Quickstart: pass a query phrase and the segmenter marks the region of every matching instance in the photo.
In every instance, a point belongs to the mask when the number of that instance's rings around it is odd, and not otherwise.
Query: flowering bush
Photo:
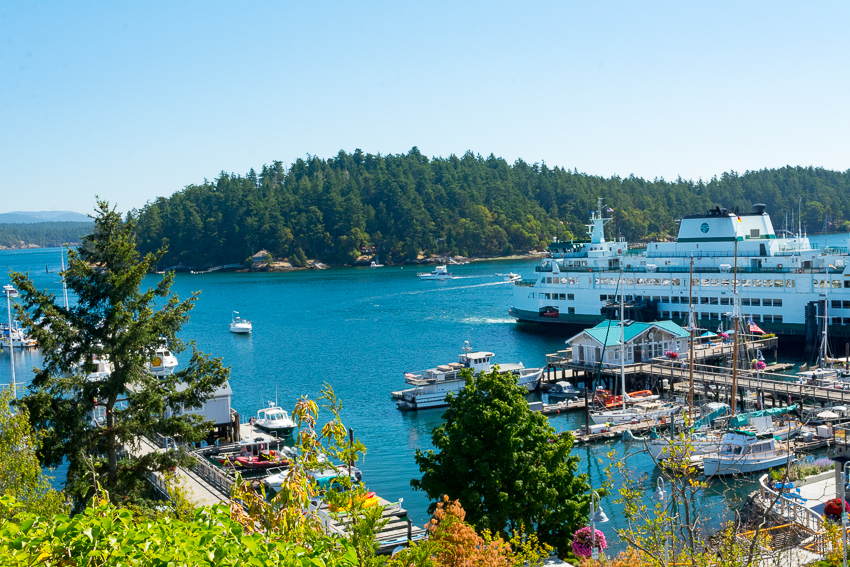
[[[824,512],[828,519],[835,521],[840,521],[841,515],[842,500],[839,498],[834,498],[826,501],[824,508]],[[850,512],[850,504],[844,501],[844,506],[845,512]]]
[[[764,370],[766,367],[766,363],[763,361],[754,359],[751,363],[751,368],[754,370]]]
[[[572,548],[574,554],[578,557],[591,557],[592,553],[591,531],[590,527],[584,527],[577,530],[573,535]],[[597,529],[595,532],[595,543],[597,548],[601,551],[607,548],[607,543],[603,532]]]
[[[679,355],[677,352],[671,351],[667,351],[666,353],[665,351],[665,356],[670,359],[673,360],[677,359]]]

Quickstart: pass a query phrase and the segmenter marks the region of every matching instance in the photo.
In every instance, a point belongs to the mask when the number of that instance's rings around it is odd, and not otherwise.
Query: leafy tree
[[[16,497],[15,507],[0,509],[0,520],[9,519],[23,513],[50,516],[65,511],[64,497],[52,488],[48,478],[42,474],[36,454],[40,447],[45,433],[31,429],[28,415],[24,407],[13,412],[10,404],[12,400],[11,391],[6,389],[0,392],[0,453],[3,457],[0,461],[0,496],[7,495]]]
[[[570,455],[573,442],[571,435],[558,435],[545,416],[530,410],[524,396],[524,389],[518,386],[515,376],[494,371],[474,377],[466,370],[466,384],[457,395],[447,396],[449,406],[444,415],[444,424],[432,431],[432,441],[436,451],[417,451],[415,457],[423,478],[410,481],[413,488],[425,491],[432,500],[439,500],[445,495],[462,503],[468,521],[480,531],[489,530],[508,540],[512,531],[525,529],[534,531],[540,541],[563,551],[567,550],[573,532],[584,523],[589,509],[589,484],[587,475],[577,473],[579,458]],[[433,503],[428,511],[437,509]]]
[[[170,292],[174,274],[166,274],[152,289],[140,290],[145,275],[157,264],[164,252],[149,253],[140,258],[135,248],[133,220],[126,222],[104,201],[98,201],[94,229],[80,249],[69,249],[69,266],[64,274],[69,291],[77,297],[77,305],[65,310],[52,294],[37,289],[26,273],[12,273],[12,278],[22,294],[18,315],[42,347],[43,368],[37,368],[29,392],[23,399],[35,428],[46,431],[40,453],[42,464],[52,467],[67,459],[69,466],[67,485],[80,504],[91,484],[85,480],[88,456],[95,456],[101,482],[117,496],[130,490],[150,471],[164,471],[192,459],[174,450],[138,456],[138,435],[155,431],[191,443],[207,437],[211,425],[196,414],[178,412],[200,406],[228,379],[229,371],[219,361],[195,350],[184,369],[165,377],[155,377],[146,368],[156,349],[163,340],[173,352],[182,352],[189,346],[176,337],[198,297],[197,293],[182,301]],[[108,362],[113,369],[107,376],[89,377],[96,367],[93,358]],[[106,415],[102,424],[93,424],[93,416],[99,409]],[[122,447],[131,448],[122,459]],[[168,409],[176,410],[166,417]]]

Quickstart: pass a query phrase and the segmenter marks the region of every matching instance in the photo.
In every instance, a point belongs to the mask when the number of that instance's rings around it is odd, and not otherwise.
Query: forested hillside
[[[471,256],[498,255],[544,247],[553,238],[585,237],[583,224],[601,196],[614,211],[613,231],[632,241],[676,235],[675,219],[719,205],[749,211],[753,202],[765,202],[778,230],[784,223],[784,215],[798,208],[798,197],[802,197],[803,223],[811,231],[821,231],[826,213],[831,229],[843,228],[850,218],[850,173],[797,167],[739,173],[730,172],[706,182],[593,176],[567,169],[517,161],[511,165],[501,158],[467,155],[429,159],[414,148],[408,154],[387,156],[341,152],[331,160],[311,156],[298,160],[287,170],[281,161],[243,176],[223,173],[215,181],[187,187],[167,198],[162,197],[131,214],[137,218],[139,249],[145,253],[167,243],[166,265],[182,264],[193,267],[242,261],[261,248],[299,263],[307,256],[331,263],[351,263],[361,254],[361,247],[375,247],[383,261],[397,263],[424,254],[450,253]]]
[[[82,237],[90,233],[93,227],[93,222],[41,222],[21,224],[4,223],[0,224],[0,246],[8,248],[18,248],[28,245],[42,247],[54,247],[66,244],[78,244],[82,242]]]

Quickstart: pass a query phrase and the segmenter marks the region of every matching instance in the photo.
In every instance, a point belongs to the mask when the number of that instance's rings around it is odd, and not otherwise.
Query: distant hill
[[[91,222],[90,218],[83,214],[67,211],[52,211],[26,212],[16,211],[7,213],[0,213],[0,224],[24,224],[50,222]]]
[[[32,222],[14,224],[6,222],[0,223],[0,249],[21,248],[56,247],[65,244],[73,245],[82,243],[82,237],[92,232],[94,224],[89,219],[89,222],[79,222],[57,221],[32,223]]]

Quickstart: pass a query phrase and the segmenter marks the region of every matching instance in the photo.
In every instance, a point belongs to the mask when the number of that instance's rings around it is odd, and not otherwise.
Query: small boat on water
[[[785,448],[777,445],[774,437],[760,438],[753,432],[741,431],[736,430],[726,433],[723,437],[719,451],[707,454],[702,457],[706,477],[750,473],[787,465],[794,461],[793,455]]]
[[[22,328],[17,327],[13,327],[11,334],[11,343],[14,348],[32,348],[37,346],[37,341],[26,334]],[[0,325],[0,334],[2,334],[2,339],[7,345],[10,344],[10,334],[8,324]]]
[[[522,276],[519,274],[511,272],[506,274],[502,273],[497,273],[494,275],[505,277],[505,282],[515,282],[521,280]]]
[[[148,364],[148,368],[151,373],[157,376],[165,376],[171,374],[178,364],[177,358],[173,354],[168,348],[164,340],[156,350],[153,356]]]
[[[370,264],[370,267],[373,268],[380,268],[385,266],[382,264],[377,263],[374,261],[373,260]]]
[[[239,316],[239,312],[233,310],[232,320],[230,326],[230,332],[238,334],[248,334],[252,332],[252,325],[251,321],[246,320],[240,317]]]
[[[308,473],[316,482],[320,490],[326,490],[332,487],[336,479],[343,478],[349,474],[349,467],[345,465],[331,465],[329,462],[324,468],[311,471]],[[275,493],[281,489],[289,474],[288,470],[283,472],[266,477],[263,482],[267,489]],[[350,467],[351,474],[350,478],[353,483],[360,483],[362,480],[362,471],[356,467]]]
[[[617,424],[630,423],[636,421],[648,420],[664,418],[668,417],[681,410],[681,406],[674,403],[650,402],[640,402],[624,409],[607,410],[591,413],[590,417],[594,424],[603,424],[608,423]]]
[[[269,407],[259,410],[256,418],[252,421],[255,427],[272,434],[283,436],[289,436],[297,425],[291,418],[286,411],[281,408],[274,403],[269,402]]]
[[[428,273],[418,273],[417,275],[420,280],[443,280],[452,279],[451,275],[448,271],[446,265],[440,265],[435,268],[432,272]]]
[[[626,393],[625,399],[625,403],[627,406],[636,403],[656,400],[660,397],[649,390],[642,390],[640,391],[630,392]],[[623,404],[623,396],[617,395],[619,396],[611,396],[602,404],[607,409],[612,409],[621,408]]]
[[[564,381],[557,381],[547,393],[549,401],[572,400],[577,398],[581,391],[573,386],[570,382]]]
[[[237,448],[235,451],[210,455],[224,467],[252,470],[264,470],[288,467],[296,456],[296,449],[289,447],[280,447],[276,450],[270,448],[270,440],[263,437],[258,437],[254,439],[245,439],[236,444]]]
[[[465,381],[460,372],[468,368],[475,374],[482,372],[490,372],[493,367],[497,366],[500,373],[510,373],[515,375],[520,386],[530,392],[538,389],[544,368],[526,368],[520,363],[491,365],[491,360],[495,355],[491,352],[479,351],[473,352],[466,340],[463,347],[464,353],[459,355],[459,361],[451,363],[417,373],[405,372],[405,382],[415,387],[392,394],[398,399],[398,410],[414,410],[446,406],[445,397],[450,392],[457,392],[465,385]]]

